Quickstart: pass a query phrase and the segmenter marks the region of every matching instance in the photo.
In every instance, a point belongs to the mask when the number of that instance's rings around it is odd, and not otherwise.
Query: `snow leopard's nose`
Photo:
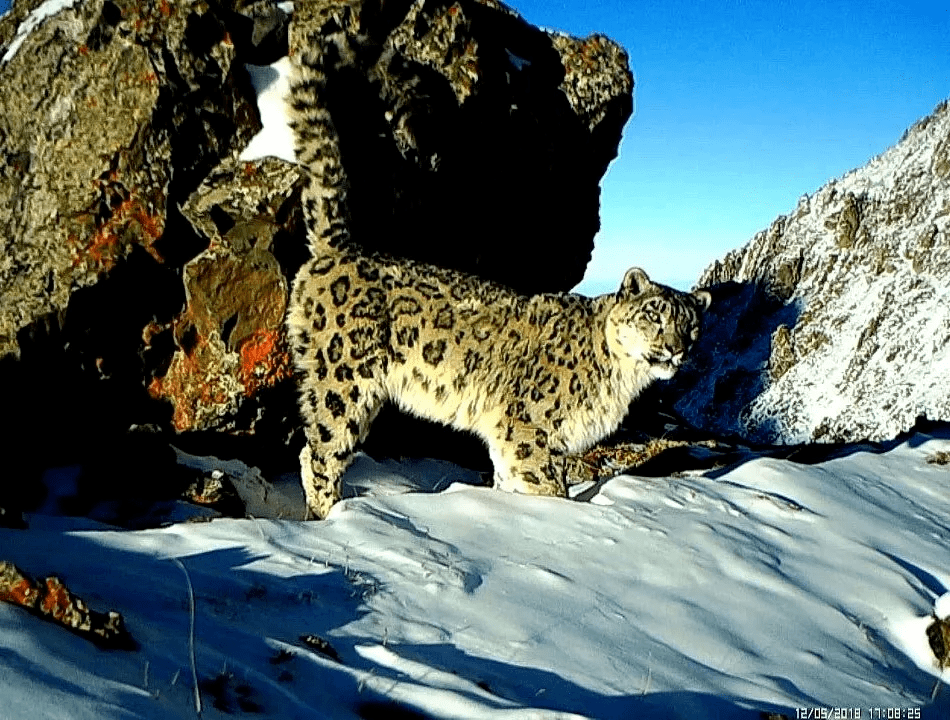
[[[664,345],[664,354],[671,365],[678,368],[685,361],[685,349],[680,343],[668,343]]]

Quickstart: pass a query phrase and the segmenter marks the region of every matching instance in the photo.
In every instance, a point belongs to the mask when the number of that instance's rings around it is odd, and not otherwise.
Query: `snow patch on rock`
[[[268,66],[245,65],[256,93],[258,107],[263,128],[250,142],[240,155],[240,161],[250,161],[272,156],[291,162],[296,163],[295,141],[289,122],[286,105],[286,99],[289,93],[290,57],[285,57]]]
[[[28,36],[45,20],[76,4],[76,0],[48,0],[30,12],[19,27],[13,39],[4,54],[0,59],[0,63],[6,64],[14,57]]]

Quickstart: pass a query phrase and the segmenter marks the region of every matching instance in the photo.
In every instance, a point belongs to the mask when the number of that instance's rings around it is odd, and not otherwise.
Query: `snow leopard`
[[[329,75],[358,58],[361,40],[359,19],[348,2],[297,3],[292,33],[293,65],[289,103],[298,160],[308,177],[301,195],[311,257],[299,270],[292,285],[286,328],[299,379],[299,400],[307,440],[299,456],[308,516],[323,519],[341,497],[341,478],[384,404],[393,403],[403,411],[477,435],[488,446],[496,488],[528,494],[568,497],[567,460],[616,430],[631,403],[653,381],[673,377],[699,336],[702,314],[712,300],[708,291],[681,292],[654,282],[639,267],[628,270],[617,292],[593,298],[572,294],[521,295],[503,285],[454,270],[363,250],[351,239],[347,203],[347,179],[336,130],[323,98]]]

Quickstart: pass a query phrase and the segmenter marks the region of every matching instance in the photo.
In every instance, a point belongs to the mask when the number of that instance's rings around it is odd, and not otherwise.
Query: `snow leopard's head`
[[[631,268],[626,274],[607,321],[607,340],[609,349],[619,357],[648,362],[653,379],[670,379],[685,360],[690,349],[699,337],[702,314],[711,304],[711,294],[703,289],[687,293],[652,282],[641,268]]]

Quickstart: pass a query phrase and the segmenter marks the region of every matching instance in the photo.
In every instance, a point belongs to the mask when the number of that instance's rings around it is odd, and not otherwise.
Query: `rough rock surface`
[[[187,306],[172,322],[175,350],[165,375],[153,379],[148,388],[152,397],[169,399],[174,407],[172,426],[178,431],[209,427],[232,429],[242,425],[236,415],[243,398],[252,397],[292,375],[291,362],[284,342],[283,321],[288,294],[286,272],[274,254],[293,255],[289,250],[279,254],[278,247],[290,248],[299,243],[297,201],[298,167],[273,158],[247,162],[227,160],[210,174],[182,207],[182,212],[210,242],[209,247],[184,265],[183,274]],[[156,324],[154,331],[159,334],[164,329]]]
[[[222,22],[202,2],[140,3],[127,0],[86,0],[79,2],[40,2],[27,0],[0,21],[7,42],[0,50],[0,159],[0,346],[0,355],[18,351],[17,332],[37,319],[66,308],[73,290],[93,284],[117,265],[137,244],[160,262],[190,251],[165,233],[175,226],[168,198],[191,191],[223,154],[244,144],[258,129],[242,66],[234,67],[235,49]]]
[[[0,435],[14,443],[43,429],[59,438],[46,462],[69,463],[77,450],[96,457],[130,426],[286,436],[297,414],[282,328],[287,283],[307,254],[299,212],[299,169],[276,158],[238,159],[261,127],[255,92],[244,64],[267,66],[288,55],[288,15],[273,0],[134,2],[130,0],[19,0],[0,21],[0,393],[22,412],[0,419]],[[617,150],[622,128],[632,110],[632,79],[623,49],[600,35],[583,40],[540,31],[494,0],[352,2],[372,31],[361,66],[334,79],[334,108],[346,147],[357,239],[372,247],[473,271],[530,292],[566,290],[581,278],[599,225],[599,181]]]
[[[737,434],[752,441],[781,443],[884,440],[910,429],[921,416],[931,420],[950,420],[950,101],[908,130],[898,144],[866,165],[802,198],[794,211],[706,270],[698,284],[713,287],[714,303],[707,319],[706,334],[690,371],[683,373],[673,391],[681,394],[674,407],[690,422],[710,430]]]

